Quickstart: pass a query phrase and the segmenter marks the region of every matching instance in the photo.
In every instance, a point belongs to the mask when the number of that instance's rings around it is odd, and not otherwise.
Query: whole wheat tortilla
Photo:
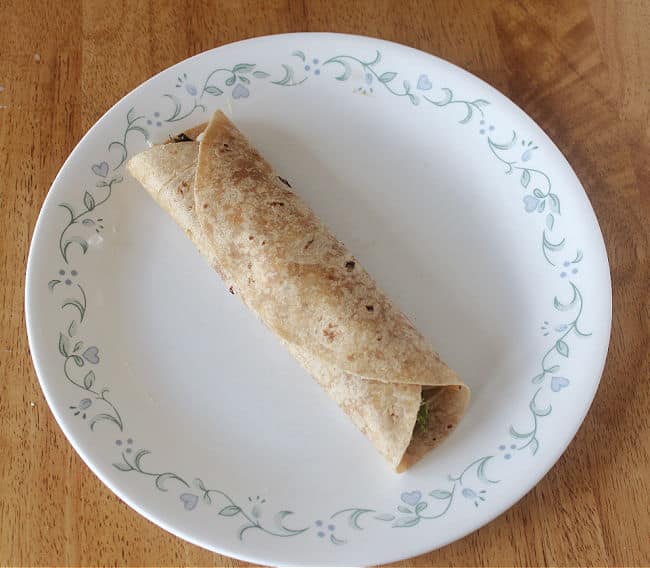
[[[382,291],[354,257],[280,177],[222,112],[216,112],[202,135],[202,142],[186,141],[155,146],[130,159],[128,170],[188,235],[231,292],[239,296],[276,335],[397,471],[404,471],[442,441],[459,422],[469,398],[469,390]],[[186,132],[180,139],[194,139],[202,129],[203,125]],[[425,423],[415,424],[422,402],[429,410],[423,416]]]

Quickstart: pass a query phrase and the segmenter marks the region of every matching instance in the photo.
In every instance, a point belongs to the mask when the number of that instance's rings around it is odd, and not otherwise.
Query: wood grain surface
[[[41,204],[58,169],[83,134],[113,103],[156,72],[203,50],[248,37],[292,31],[335,31],[377,36],[431,52],[469,70],[501,90],[536,120],[566,155],[587,190],[605,235],[613,284],[614,319],[610,351],[601,385],[586,421],[559,462],[533,491],[492,523],[446,548],[396,564],[401,567],[440,565],[585,565],[640,566],[650,564],[650,358],[649,354],[650,98],[650,0],[549,0],[531,2],[498,0],[414,1],[283,0],[201,2],[0,1],[0,227],[0,475],[0,562],[4,565],[156,565],[245,566],[241,562],[202,550],[166,533],[123,504],[86,467],[58,428],[39,388],[29,354],[24,318],[24,278],[29,242]]]

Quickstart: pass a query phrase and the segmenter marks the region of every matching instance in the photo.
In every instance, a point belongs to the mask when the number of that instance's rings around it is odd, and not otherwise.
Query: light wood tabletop
[[[80,138],[109,107],[145,79],[190,55],[243,38],[292,31],[336,31],[374,36],[403,43],[449,60],[492,84],[525,110],[555,140],[585,186],[602,228],[610,260],[613,289],[613,327],[609,354],[603,378],[589,415],[565,454],[534,490],[496,520],[465,538],[439,550],[402,562],[398,566],[457,565],[588,565],[633,566],[650,565],[650,267],[648,246],[650,217],[650,0],[543,0],[533,2],[502,0],[409,1],[287,0],[199,2],[5,1],[0,3],[1,38],[0,43],[0,261],[2,284],[0,291],[0,564],[5,565],[156,565],[245,566],[243,562],[213,554],[170,535],[128,508],[90,472],[59,429],[44,399],[31,362],[25,329],[24,284],[29,241],[42,203],[59,168]]]

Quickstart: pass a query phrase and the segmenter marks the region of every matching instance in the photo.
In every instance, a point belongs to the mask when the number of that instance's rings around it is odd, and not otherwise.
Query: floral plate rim
[[[466,112],[458,122],[465,125],[476,117],[484,118],[483,108],[490,103],[482,99],[456,100],[451,89],[441,88],[441,99],[427,97],[431,84],[428,75],[421,75],[416,82],[404,79],[401,86],[395,88],[393,83],[400,74],[391,70],[376,70],[381,58],[380,47],[387,44],[393,48],[403,49],[407,46],[366,37],[324,33],[320,34],[284,34],[251,39],[224,46],[230,48],[253,41],[291,37],[297,43],[306,36],[340,37],[376,42],[378,48],[375,56],[364,59],[358,56],[336,54],[320,64],[324,66],[330,64],[339,68],[340,73],[332,78],[344,82],[350,77],[350,65],[362,65],[368,85],[386,89],[392,95],[406,98],[414,107],[425,101],[441,109],[458,103]],[[514,130],[511,142],[493,140],[487,135],[488,147],[493,156],[503,164],[508,175],[516,169],[520,174],[520,184],[525,190],[530,186],[539,185],[522,199],[527,213],[545,213],[546,218],[541,250],[548,264],[556,267],[551,255],[564,247],[565,238],[552,240],[550,236],[560,215],[560,197],[551,191],[551,180],[545,171],[526,166],[525,154],[534,151],[522,141],[524,152],[521,163],[504,158],[501,152],[509,150],[520,140]],[[477,507],[485,492],[463,487],[463,476],[471,469],[483,483],[497,483],[486,474],[486,465],[495,456],[487,455],[474,460],[459,474],[449,476],[453,489],[434,489],[428,495],[447,504],[441,514],[427,517],[423,512],[428,506],[419,490],[403,493],[396,512],[378,514],[373,517],[378,521],[392,523],[393,527],[406,528],[417,525],[423,519],[439,518],[447,512],[453,501],[456,484],[460,483],[463,496],[474,500]],[[34,362],[41,386],[59,424],[75,449],[98,477],[116,494],[141,514],[167,530],[193,543],[237,557],[260,562],[264,560],[220,547],[216,548],[169,525],[128,498],[113,483],[108,475],[104,475],[84,454],[82,446],[51,403],[46,380],[35,355]],[[255,64],[241,63],[230,69],[218,69],[227,73],[224,84],[211,84],[212,72],[205,81],[201,95],[220,96],[230,86],[233,98],[245,98],[249,96],[250,73],[259,79],[267,79],[275,85],[292,87],[301,85],[307,78],[295,79],[293,68],[283,63],[283,75],[274,80],[270,73],[255,69]],[[577,316],[561,330],[563,335],[552,345],[542,359],[541,373],[532,378],[533,383],[543,385],[547,375],[551,378],[560,366],[546,364],[547,355],[569,358],[569,346],[565,338],[572,333],[587,338],[589,333],[580,330],[579,321],[583,305],[580,290],[570,281],[569,295],[564,298],[554,297],[555,310],[568,311],[579,306]],[[247,524],[240,531],[240,541],[244,532],[251,529],[260,530],[274,536],[296,536],[310,530],[324,536],[328,533],[316,529],[323,524],[301,529],[290,529],[282,523],[293,512],[280,510],[279,534],[261,526],[253,511],[248,514],[228,496],[219,490],[207,489],[199,477],[194,482],[195,492],[201,494],[205,503],[212,504],[210,492],[219,493],[228,500],[218,514],[225,517],[244,517]],[[82,351],[84,345],[80,340],[73,349],[71,344],[77,329],[82,325],[87,307],[84,289],[78,284],[82,296],[77,300],[67,300],[61,309],[67,307],[77,311],[79,315],[69,323],[67,336],[60,331],[59,351],[67,363],[71,361],[80,367],[98,364],[98,347],[91,346]],[[64,243],[64,234],[71,225],[108,199],[113,185],[121,183],[122,179],[118,176],[108,181],[100,179],[96,188],[107,188],[108,194],[103,201],[87,191],[83,195],[84,212],[77,215],[69,208],[70,221],[60,234],[59,247],[63,261],[68,265],[67,252],[69,246],[76,245],[86,254],[85,240],[78,237]],[[140,462],[149,451],[140,449],[133,458],[122,451],[122,462],[112,464],[120,471],[154,475],[156,488],[165,492],[164,483],[170,481],[179,482],[189,490],[191,484],[170,471],[156,473],[146,472]],[[77,149],[92,135],[96,126],[127,98],[140,89],[144,89],[158,77],[177,69],[193,60],[221,49],[217,48],[194,56],[162,71],[129,93],[108,110],[86,134],[72,151],[51,186],[56,186],[61,175],[70,165]],[[110,406],[114,414],[109,410],[93,417],[90,421],[91,430],[98,421],[110,421],[123,431],[122,419],[114,404],[106,397],[104,389],[99,392],[93,389],[96,374],[91,370],[83,377],[83,385],[68,378],[71,382]],[[523,441],[518,450],[528,448],[534,456],[538,448],[537,419],[550,414],[550,407],[540,407],[535,401],[541,386],[531,398],[530,409],[534,424],[533,430],[523,433],[510,426],[512,439]],[[126,130],[122,140],[109,143],[109,151],[114,144],[124,154],[112,171],[119,171],[127,156],[127,136],[130,131],[139,131],[147,138],[146,127],[137,122],[142,118],[132,108],[126,115]],[[197,98],[198,89],[185,83],[185,92],[195,99],[190,111],[182,111],[182,101],[174,95],[166,94],[175,104],[173,112],[165,121],[172,122],[185,118],[197,110],[206,110]],[[40,214],[34,231],[28,264],[26,288],[26,306],[28,334],[33,348],[30,329],[33,324],[29,308],[29,290],[33,288],[30,276],[30,265],[33,259],[32,250],[35,245],[44,214]],[[476,524],[450,537],[448,541],[436,546],[442,546],[463,536],[490,521],[513,505],[514,501],[506,499],[502,507],[496,507],[490,511],[488,520],[480,519]],[[365,516],[379,511],[357,507],[336,511],[330,518],[344,513],[351,527],[361,531],[360,520]],[[528,492],[555,463],[571,441],[589,409],[588,404],[571,435],[565,438],[561,451],[518,498]],[[185,492],[180,494],[180,501],[186,510],[194,509],[199,499],[194,493]],[[110,178],[108,161],[92,165],[92,170],[99,178]],[[569,378],[553,376],[549,386],[554,393],[569,385]],[[90,398],[83,398],[76,407],[71,407],[77,415],[86,410],[92,402]],[[62,284],[68,284],[69,280],[62,276],[49,281],[50,291]],[[347,541],[330,530],[329,539],[334,545],[344,545]],[[296,50],[291,55],[303,61],[305,71],[310,70],[304,52]],[[606,351],[599,374],[588,399],[593,400],[605,363]],[[473,74],[471,78],[481,86],[496,91]],[[582,261],[582,252],[578,249],[571,266]],[[179,75],[177,87],[181,87],[188,77]],[[511,105],[527,116],[517,105],[499,93]],[[44,211],[54,192],[49,192],[43,207]],[[423,52],[417,52],[429,58],[440,59]],[[452,64],[444,62],[463,73],[468,73]],[[608,327],[611,331],[611,302]],[[555,147],[559,156],[566,160],[559,150]],[[426,544],[423,552],[431,549]],[[64,365],[64,374],[68,375]]]

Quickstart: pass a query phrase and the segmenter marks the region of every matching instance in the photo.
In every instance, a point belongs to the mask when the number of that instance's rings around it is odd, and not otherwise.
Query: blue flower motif
[[[182,76],[177,76],[177,82],[176,87],[179,88],[183,87],[188,94],[192,96],[196,96],[198,92],[197,88],[192,84],[187,82],[187,74],[183,72]],[[155,116],[157,117],[160,115],[156,112]]]
[[[84,398],[75,406],[69,406],[75,416],[81,415],[84,420],[87,416],[85,411],[92,405],[92,400],[89,398]]]
[[[568,378],[559,376],[553,376],[551,382],[551,390],[556,393],[565,388],[569,386],[570,382]]]
[[[232,92],[232,95],[233,99],[247,98],[250,94],[248,88],[244,85],[240,83],[238,83],[235,87]]]
[[[414,506],[418,504],[422,497],[422,493],[416,490],[416,491],[407,492],[403,492],[400,497],[402,501],[408,505]]]
[[[319,67],[316,66],[319,64],[319,59],[315,58],[311,61],[314,65],[314,67],[313,68],[310,64],[306,64],[303,69],[307,72],[313,71],[314,76],[315,75],[320,75],[321,71]]]
[[[254,499],[249,496],[248,499],[249,502],[252,503],[251,514],[253,517],[258,518],[260,517],[262,512],[261,505],[265,504],[267,499],[261,498],[258,494]]]
[[[319,538],[321,538],[325,537],[327,533],[326,532],[324,528],[324,522],[321,520],[316,520],[315,522],[315,526],[321,529],[316,533]],[[328,530],[330,534],[334,532],[336,528],[334,524],[328,524],[327,527],[327,532]]]
[[[90,346],[83,352],[82,357],[87,361],[92,364],[98,364],[100,360],[98,352],[98,347],[94,346]]]
[[[486,500],[485,496],[486,492],[485,490],[481,490],[477,492],[470,488],[464,488],[462,491],[462,495],[466,498],[473,501],[475,507],[479,507],[479,502],[482,502]]]
[[[125,453],[132,453],[133,438],[127,438],[126,443],[127,447],[124,449]],[[115,439],[115,443],[117,446],[121,446],[125,443],[120,439],[117,439],[116,441]]]
[[[536,211],[540,201],[538,198],[532,195],[526,195],[523,199],[524,204],[526,212],[531,213]]]
[[[527,145],[523,139],[522,141],[522,145],[525,149],[521,156],[521,160],[525,162],[530,160],[533,156],[533,152],[538,149],[538,146],[533,146],[533,142],[529,141]]]
[[[429,90],[432,88],[432,84],[427,74],[421,74],[418,79],[418,81],[416,87],[419,90]]]

